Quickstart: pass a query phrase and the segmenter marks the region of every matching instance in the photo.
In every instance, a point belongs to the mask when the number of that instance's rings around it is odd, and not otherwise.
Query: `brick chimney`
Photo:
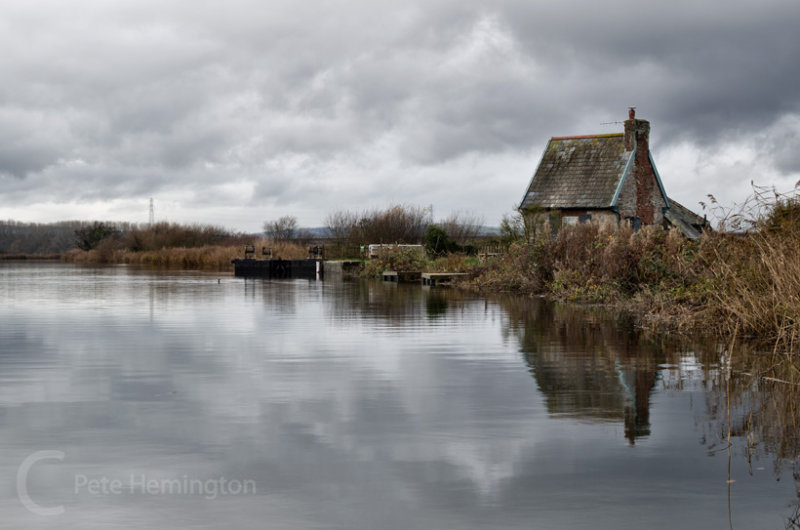
[[[629,107],[629,119],[624,122],[624,141],[626,151],[632,151],[635,145],[637,151],[647,153],[649,149],[649,137],[650,125],[648,121],[644,120],[635,119],[635,107]]]
[[[662,209],[666,204],[658,185],[658,180],[649,155],[649,140],[650,124],[647,120],[635,119],[635,108],[629,108],[629,119],[624,122],[624,138],[625,150],[629,153],[635,149],[632,172],[635,182],[635,213],[632,217],[637,218],[644,224],[654,224],[662,222]]]

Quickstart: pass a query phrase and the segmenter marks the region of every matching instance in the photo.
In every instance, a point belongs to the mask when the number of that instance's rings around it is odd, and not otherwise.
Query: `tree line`
[[[464,244],[481,236],[482,219],[474,215],[455,213],[438,222],[434,221],[431,207],[424,207],[401,205],[394,205],[383,209],[374,209],[361,211],[341,210],[328,214],[324,220],[328,238],[339,244],[350,245],[389,243],[411,244],[422,243],[426,240],[426,232],[433,225],[453,242]],[[266,221],[263,226],[264,233],[268,238],[278,241],[308,241],[314,238],[311,233],[299,227],[295,216],[284,216],[274,220]]]
[[[10,220],[0,222],[0,254],[59,254],[76,248],[85,251],[92,250],[102,245],[115,248],[123,248],[134,251],[158,250],[164,248],[184,247],[189,248],[212,245],[238,244],[243,236],[218,226],[208,225],[183,225],[175,223],[157,223],[152,226],[125,222],[91,221],[68,221],[53,223],[29,223]]]
[[[91,230],[96,221],[67,221],[52,223],[33,223],[7,220],[0,222],[0,254],[56,254],[65,252],[78,246],[78,233]],[[122,232],[129,231],[134,224],[129,223],[102,223],[104,227],[116,232]]]
[[[215,225],[185,225],[163,222],[152,225],[122,222],[96,221],[68,221],[53,223],[29,223],[9,220],[0,222],[0,254],[59,254],[76,248],[87,251],[99,248],[105,250],[123,249],[135,252],[175,248],[192,248],[214,245],[220,246],[246,244],[256,235],[237,233]],[[299,226],[296,216],[285,216],[264,222],[262,231],[266,237],[276,242],[292,242],[306,245],[317,239],[325,239],[341,246],[356,246],[375,243],[417,244],[435,239],[436,248],[453,251],[481,236],[482,219],[474,215],[455,213],[435,223],[431,207],[395,205],[386,208],[358,211],[341,209],[326,216],[325,223],[327,234],[323,237]]]

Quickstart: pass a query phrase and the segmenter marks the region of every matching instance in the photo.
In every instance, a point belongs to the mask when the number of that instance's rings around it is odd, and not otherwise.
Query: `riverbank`
[[[635,233],[632,229],[589,224],[563,228],[557,238],[513,244],[505,254],[476,269],[464,286],[480,292],[511,292],[582,303],[605,304],[626,310],[635,316],[639,324],[686,331],[701,331],[722,336],[744,336],[772,342],[790,351],[797,349],[800,338],[800,204],[796,200],[776,204],[764,215],[752,221],[749,231],[738,234],[710,232],[695,241],[684,239],[676,232],[649,226]]]
[[[24,253],[22,254],[0,254],[0,261],[9,261],[32,260],[60,260],[63,258],[63,254],[59,253],[39,254],[30,254]]]
[[[707,233],[697,240],[686,240],[676,232],[650,226],[635,232],[630,228],[589,223],[563,228],[557,236],[530,241],[521,233],[497,255],[472,256],[453,253],[430,259],[422,252],[402,249],[365,262],[361,276],[378,277],[384,270],[468,273],[461,286],[482,293],[508,292],[584,304],[601,304],[630,312],[640,325],[688,332],[698,330],[720,336],[746,336],[781,344],[793,352],[800,341],[800,200],[796,194],[788,197],[777,195],[773,201],[757,203],[756,214],[729,216],[727,230]],[[306,245],[230,236],[210,227],[187,227],[163,224],[121,235],[112,233],[89,250],[73,250],[61,256],[66,262],[94,264],[121,263],[167,268],[218,271],[232,271],[231,260],[242,257],[244,245],[254,245],[259,258],[263,247],[272,248],[272,256],[287,259],[307,258]]]
[[[76,249],[63,254],[62,260],[71,263],[94,264],[131,264],[172,269],[184,269],[227,272],[233,272],[232,260],[243,257],[243,245],[205,245],[191,248],[164,248],[157,250],[146,250],[136,251],[124,248],[102,247],[86,251]],[[307,249],[301,245],[289,243],[270,243],[266,241],[256,241],[253,246],[260,251],[262,247],[272,248],[273,256],[285,259],[301,259],[306,257]]]

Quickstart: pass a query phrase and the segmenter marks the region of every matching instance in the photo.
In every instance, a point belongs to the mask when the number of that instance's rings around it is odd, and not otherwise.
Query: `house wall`
[[[579,211],[573,210],[561,210],[560,213],[562,226],[569,223],[569,221],[565,222],[565,219],[574,219],[579,220],[571,224],[578,224],[581,214],[582,215],[589,214],[591,215],[591,222],[602,223],[600,224],[611,223],[618,224],[619,216],[614,212],[610,210],[583,210]]]
[[[550,237],[564,226],[572,224],[580,224],[580,215],[591,214],[591,223],[610,223],[616,226],[619,222],[620,216],[616,213],[608,209],[600,210],[563,210],[555,209],[525,214],[525,220],[532,240]]]
[[[637,194],[636,179],[629,176],[623,183],[617,202],[617,206],[619,211],[619,215],[621,219],[631,218],[637,215]]]

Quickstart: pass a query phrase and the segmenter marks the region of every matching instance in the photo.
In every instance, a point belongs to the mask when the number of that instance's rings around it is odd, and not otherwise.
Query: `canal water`
[[[148,271],[124,266],[90,268],[54,263],[0,263],[0,528],[101,528],[436,529],[515,528],[560,529],[797,528],[799,466],[792,391],[746,379],[745,369],[728,370],[732,361],[725,346],[652,336],[600,310],[568,308],[519,297],[483,298],[455,290],[333,279],[324,282],[247,280],[209,273]]]

